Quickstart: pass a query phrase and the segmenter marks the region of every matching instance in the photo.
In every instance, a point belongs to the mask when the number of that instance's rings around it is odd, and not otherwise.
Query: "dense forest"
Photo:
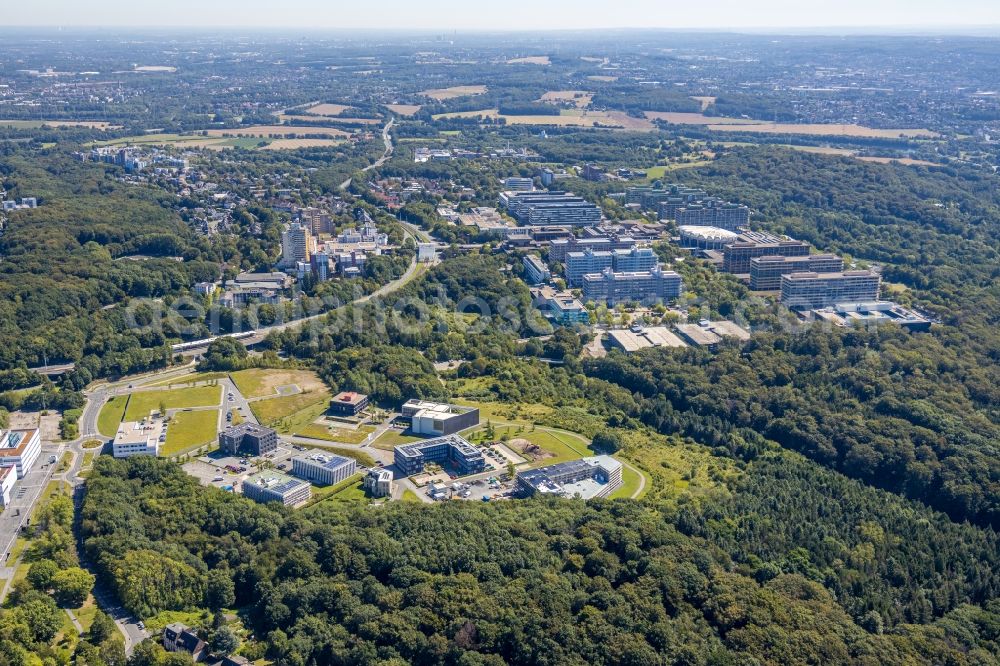
[[[490,505],[452,503],[431,507],[393,505],[376,511],[320,505],[298,514],[203,487],[173,464],[149,459],[118,461],[102,458],[95,468],[82,511],[86,551],[129,610],[146,617],[171,608],[238,608],[240,622],[258,638],[242,647],[245,654],[270,657],[288,664],[793,664],[996,664],[999,608],[961,605],[934,622],[885,629],[874,613],[860,626],[809,573],[777,566],[753,578],[723,548],[699,536],[696,517],[675,521],[671,512],[629,501],[523,501]],[[873,545],[882,543],[874,526],[867,529]],[[800,555],[798,569],[809,568]]]

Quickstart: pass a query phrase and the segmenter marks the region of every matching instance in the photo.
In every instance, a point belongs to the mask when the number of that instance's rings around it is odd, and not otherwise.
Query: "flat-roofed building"
[[[374,467],[369,469],[364,479],[363,484],[364,489],[374,497],[387,497],[391,496],[392,488],[391,486],[393,477],[390,470],[383,468]]]
[[[355,392],[349,391],[338,393],[338,394],[331,399],[330,408],[331,413],[338,416],[352,417],[364,411],[370,404],[369,396]]]
[[[138,456],[158,456],[161,445],[165,442],[166,431],[164,421],[158,418],[151,418],[136,422],[122,422],[119,426],[112,445],[113,458],[128,458]]]
[[[687,347],[686,343],[666,327],[660,326],[658,327],[647,327],[640,330],[613,330],[608,332],[609,340],[612,347],[619,349],[626,353],[633,353],[645,349],[664,347],[671,347],[676,348]]]
[[[589,249],[600,251],[629,250],[637,244],[635,238],[629,235],[617,236],[605,235],[578,238],[574,237],[553,239],[549,247],[549,261],[565,262],[569,252],[581,252]]]
[[[308,500],[311,496],[311,485],[306,481],[294,478],[285,474],[271,470],[267,470],[253,475],[243,481],[242,490],[244,496],[259,503],[279,502],[287,506],[295,506]]]
[[[480,450],[458,435],[453,434],[428,440],[401,445],[394,448],[394,463],[406,477],[422,472],[427,463],[432,462],[447,465],[462,476],[481,472],[486,469],[486,461]]]
[[[894,323],[913,332],[925,332],[931,329],[932,321],[924,315],[891,302],[884,301],[862,303],[841,303],[828,308],[818,309],[813,311],[814,318],[844,327],[859,326],[863,327],[880,325],[886,323]]]
[[[292,475],[319,485],[334,485],[346,480],[355,474],[357,470],[357,463],[355,459],[325,453],[319,450],[312,450],[292,458]]]
[[[536,285],[546,282],[551,279],[551,274],[548,268],[538,255],[530,254],[523,257],[522,261],[524,269],[526,281],[532,285]]]
[[[715,348],[723,339],[714,332],[696,324],[677,324],[676,329],[681,336],[690,344],[694,346],[702,346],[711,348]]]
[[[271,428],[247,422],[228,427],[219,434],[220,449],[224,452],[231,454],[245,454],[259,456],[272,452],[277,449],[278,441],[277,432]]]
[[[583,303],[568,291],[560,291],[550,286],[542,286],[531,290],[534,303],[548,319],[555,323],[565,326],[590,323],[590,314]]]
[[[13,489],[18,477],[17,471],[15,465],[7,465],[5,466],[0,466],[0,501],[2,501],[2,506],[6,507],[10,502]]]
[[[31,469],[41,452],[40,439],[40,431],[36,429],[25,429],[23,430],[9,430],[5,432],[0,431],[0,466],[14,466],[19,479],[23,478]]]
[[[806,272],[794,273],[781,276],[781,303],[790,308],[805,309],[825,308],[840,303],[858,303],[878,301],[881,279],[879,274],[866,270],[824,273]]]
[[[504,187],[507,191],[516,192],[530,192],[534,190],[534,182],[532,178],[520,177],[509,177],[504,180]]]
[[[585,302],[604,303],[610,306],[631,301],[647,304],[672,300],[679,297],[683,289],[682,277],[674,271],[667,271],[658,266],[649,271],[633,272],[617,272],[607,269],[601,273],[583,275],[583,295]]]
[[[571,287],[578,287],[582,285],[584,275],[598,273],[613,267],[614,257],[613,252],[597,251],[588,248],[581,252],[570,252],[566,255],[565,270],[566,283]]]
[[[832,254],[812,254],[804,256],[764,256],[751,259],[750,272],[750,289],[757,291],[778,291],[781,287],[781,276],[797,272],[832,273],[842,271],[845,266],[842,257]]]
[[[635,246],[628,249],[617,249],[612,251],[613,263],[612,267],[615,271],[624,272],[632,272],[649,271],[658,265],[658,258],[654,250],[650,247],[637,247]]]
[[[416,434],[432,436],[448,435],[479,425],[479,410],[475,408],[411,399],[402,406],[401,413],[402,417],[411,420],[411,431]]]
[[[736,241],[724,246],[722,271],[738,275],[749,275],[751,264],[751,260],[755,257],[770,256],[807,256],[810,252],[810,245],[802,241],[785,238],[762,232],[741,233]]]
[[[676,210],[674,214],[674,219],[678,225],[693,226],[707,226],[731,230],[735,230],[740,227],[744,227],[749,224],[750,212],[749,208],[741,204],[729,203],[714,199],[708,199],[701,202],[687,205]]]
[[[523,496],[543,495],[585,499],[609,496],[622,486],[622,463],[609,456],[601,455],[556,464],[531,470],[520,472],[516,475],[515,492]]]
[[[500,195],[500,204],[521,224],[527,226],[561,225],[580,226],[588,226],[600,223],[602,216],[600,208],[581,197],[565,192],[547,191],[539,192],[505,192]]]

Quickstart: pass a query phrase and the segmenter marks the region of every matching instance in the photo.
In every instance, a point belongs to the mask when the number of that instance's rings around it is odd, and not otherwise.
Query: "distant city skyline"
[[[74,27],[250,28],[440,30],[533,30],[639,28],[743,30],[795,30],[840,32],[882,28],[927,32],[1000,31],[1000,4],[993,0],[954,0],[945,4],[937,0],[817,0],[807,3],[789,0],[764,0],[757,2],[730,0],[704,0],[698,3],[652,3],[647,0],[619,0],[614,3],[593,0],[534,2],[515,0],[489,4],[465,0],[383,0],[375,4],[325,2],[321,0],[287,0],[281,3],[259,0],[176,0],[168,5],[125,0],[34,0],[5,7],[3,23],[7,26]]]

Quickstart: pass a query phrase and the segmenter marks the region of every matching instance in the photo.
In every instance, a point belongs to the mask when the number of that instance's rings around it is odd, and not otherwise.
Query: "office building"
[[[384,468],[375,467],[369,469],[364,478],[363,483],[363,488],[373,497],[379,498],[391,496],[392,488],[392,472]]]
[[[781,286],[781,276],[798,272],[832,273],[842,271],[844,267],[843,259],[837,255],[829,254],[815,254],[800,257],[776,256],[770,256],[756,257],[751,260],[750,279],[750,289],[757,291],[778,291]]]
[[[112,445],[113,458],[128,458],[138,456],[157,456],[161,445],[166,441],[166,429],[163,420],[159,418],[149,418],[138,422],[122,422],[119,426]]]
[[[354,459],[325,453],[318,450],[312,450],[292,458],[292,475],[319,485],[334,485],[352,477],[357,472],[357,463]]]
[[[862,326],[875,326],[887,323],[894,323],[912,332],[925,332],[931,329],[932,323],[930,319],[919,313],[888,301],[877,301],[865,303],[842,303],[831,307],[814,310],[812,314],[815,319],[843,327]]]
[[[824,273],[806,272],[794,273],[781,276],[781,303],[790,308],[805,309],[817,309],[844,303],[864,303],[878,300],[881,278],[879,274],[866,270]]]
[[[532,178],[514,177],[510,177],[504,180],[504,189],[513,192],[530,192],[534,190],[534,183]]]
[[[673,217],[678,225],[689,226],[707,226],[730,230],[735,230],[740,227],[744,227],[749,224],[750,212],[749,208],[740,204],[724,203],[718,200],[707,200],[677,209]]]
[[[567,326],[590,323],[590,315],[583,303],[568,291],[559,291],[549,285],[531,289],[534,304],[541,311],[544,316],[556,324]]]
[[[724,320],[720,321],[712,321],[704,320],[696,324],[679,324],[675,327],[680,336],[691,345],[707,347],[714,350],[724,338],[733,338],[743,342],[749,341],[751,333],[734,322]]]
[[[394,450],[394,463],[406,477],[422,472],[427,463],[437,463],[452,469],[460,476],[478,473],[486,470],[486,461],[481,452],[462,437],[454,434],[437,438],[398,446]]]
[[[13,464],[0,467],[0,500],[5,508],[10,502],[13,489],[18,477],[17,469]]]
[[[16,430],[0,431],[0,466],[15,466],[18,480],[22,478],[30,471],[41,452],[40,441],[40,431],[36,429],[28,429],[26,430]]]
[[[429,402],[417,399],[411,399],[402,405],[401,414],[404,419],[409,419],[411,423],[411,431],[415,434],[433,436],[449,435],[475,426],[479,424],[479,409],[441,403]]]
[[[314,249],[314,239],[308,228],[298,223],[292,223],[282,234],[282,266],[294,267],[297,262],[308,262]]]
[[[521,225],[530,226],[562,225],[577,226],[586,226],[600,223],[602,216],[600,208],[582,198],[567,192],[543,192],[505,192],[500,195],[500,203]]]
[[[682,248],[695,250],[722,250],[728,245],[738,241],[740,235],[735,232],[715,227],[693,226],[679,226],[680,244]]]
[[[370,403],[369,397],[367,395],[354,392],[341,392],[332,399],[330,405],[330,412],[334,415],[344,417],[352,417],[364,411]]]
[[[584,499],[608,497],[622,486],[622,464],[610,456],[600,455],[524,471],[517,474],[515,484],[515,492],[522,496],[542,495]]]
[[[548,268],[538,255],[530,254],[523,257],[522,261],[524,269],[525,278],[529,285],[536,285],[547,282],[551,279],[551,274]]]
[[[616,236],[609,234],[578,238],[574,236],[566,238],[559,238],[551,240],[549,250],[549,261],[565,262],[569,252],[581,252],[589,250],[610,252],[616,250],[627,250],[636,246],[636,239],[630,235]]]
[[[760,232],[745,232],[734,242],[725,246],[723,252],[723,271],[738,275],[749,275],[751,266],[751,260],[756,257],[769,256],[807,256],[810,252],[810,245],[802,241],[785,238],[771,234]]]
[[[634,247],[627,249],[618,249],[612,251],[613,264],[612,265],[614,271],[621,272],[628,272],[649,271],[658,265],[658,258],[652,247]]]
[[[586,302],[604,303],[612,307],[620,303],[632,301],[645,304],[673,300],[679,297],[683,288],[682,277],[674,271],[667,271],[658,266],[649,271],[635,272],[615,272],[609,269],[602,272],[583,276],[583,298]]]
[[[582,179],[593,182],[606,182],[609,177],[602,167],[588,163],[584,165],[581,173]]]
[[[338,273],[343,277],[351,278],[363,276],[367,263],[367,254],[363,251],[355,249],[347,252],[340,252],[335,255],[337,268]]]
[[[613,252],[595,251],[589,248],[581,252],[570,252],[566,255],[565,270],[566,283],[571,287],[581,287],[584,275],[600,273],[606,269],[613,269],[614,257]]]
[[[311,485],[306,481],[294,478],[278,472],[269,470],[249,476],[242,484],[242,492],[244,496],[259,503],[279,502],[287,506],[295,506],[308,500],[311,496]]]
[[[626,205],[638,205],[644,210],[657,211],[661,204],[668,202],[674,204],[679,208],[696,201],[707,198],[707,191],[677,185],[667,187],[637,186],[626,188],[625,199]],[[666,217],[660,212],[660,219],[674,219],[671,211]]]
[[[627,354],[636,352],[645,349],[664,347],[681,348],[687,346],[684,341],[664,326],[633,329],[612,330],[608,331],[609,340],[612,347],[619,349]]]
[[[252,423],[246,422],[238,425],[228,427],[219,434],[219,444],[222,451],[232,455],[243,454],[255,456],[260,456],[273,451],[277,448],[278,442],[277,432],[270,428]]]

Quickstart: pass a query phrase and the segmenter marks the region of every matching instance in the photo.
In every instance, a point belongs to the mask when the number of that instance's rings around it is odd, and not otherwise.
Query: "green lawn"
[[[134,421],[147,417],[152,411],[160,409],[161,403],[167,410],[220,405],[222,392],[220,386],[198,386],[185,388],[137,392],[132,394],[124,416],[125,420]]]
[[[98,419],[98,430],[103,436],[111,438],[115,436],[118,429],[118,425],[122,422],[129,398],[128,396],[114,396],[104,405],[99,414]]]
[[[402,496],[402,501],[406,502],[410,502],[423,503],[419,497],[416,493],[409,489],[405,489]]]
[[[168,425],[166,442],[161,448],[160,455],[166,457],[177,455],[212,442],[217,438],[218,410],[199,410],[187,412],[179,412],[174,415]]]
[[[412,435],[406,435],[396,430],[389,429],[385,432],[372,443],[372,447],[382,450],[391,451],[397,446],[408,443],[425,439],[424,437]]]
[[[586,439],[581,436],[540,429],[533,431],[527,429],[517,434],[517,426],[512,426],[509,431],[510,439],[526,439],[539,447],[551,455],[531,463],[532,467],[543,466],[594,455]],[[475,443],[485,441],[486,428],[481,426],[470,433],[464,434],[469,441]],[[494,424],[494,428],[497,439],[508,432],[507,426]]]
[[[254,401],[250,403],[250,407],[260,423],[274,428],[285,434],[298,432],[327,412],[330,398],[329,394],[311,392],[288,396]]]
[[[299,436],[334,442],[339,442],[347,444],[360,444],[364,443],[368,435],[376,429],[372,426],[361,426],[355,430],[332,427],[317,423],[311,423],[297,430],[295,434]]]
[[[363,502],[369,500],[362,486],[362,474],[356,474],[341,483],[326,487],[314,487],[312,496],[308,502],[303,508],[316,506],[321,503],[335,502],[339,503],[348,502]]]
[[[206,372],[204,373],[193,373],[170,378],[157,382],[144,385],[146,387],[179,387],[190,386],[196,383],[226,378],[229,373],[221,372]]]
[[[254,368],[230,373],[230,378],[240,391],[247,398],[269,398],[278,396],[277,389],[293,385],[298,387],[302,393],[330,392],[328,388],[314,372],[306,370],[286,369],[272,369]]]
[[[636,491],[638,490],[642,476],[628,467],[623,466],[622,471],[622,475],[623,485],[611,495],[611,499],[626,498],[631,498]]]
[[[105,444],[99,440],[93,439],[94,440],[89,440],[83,443],[82,446],[85,449],[96,449],[101,447]]]
[[[98,608],[93,597],[89,596],[87,600],[81,608],[73,610],[84,631],[89,631],[97,612]]]

